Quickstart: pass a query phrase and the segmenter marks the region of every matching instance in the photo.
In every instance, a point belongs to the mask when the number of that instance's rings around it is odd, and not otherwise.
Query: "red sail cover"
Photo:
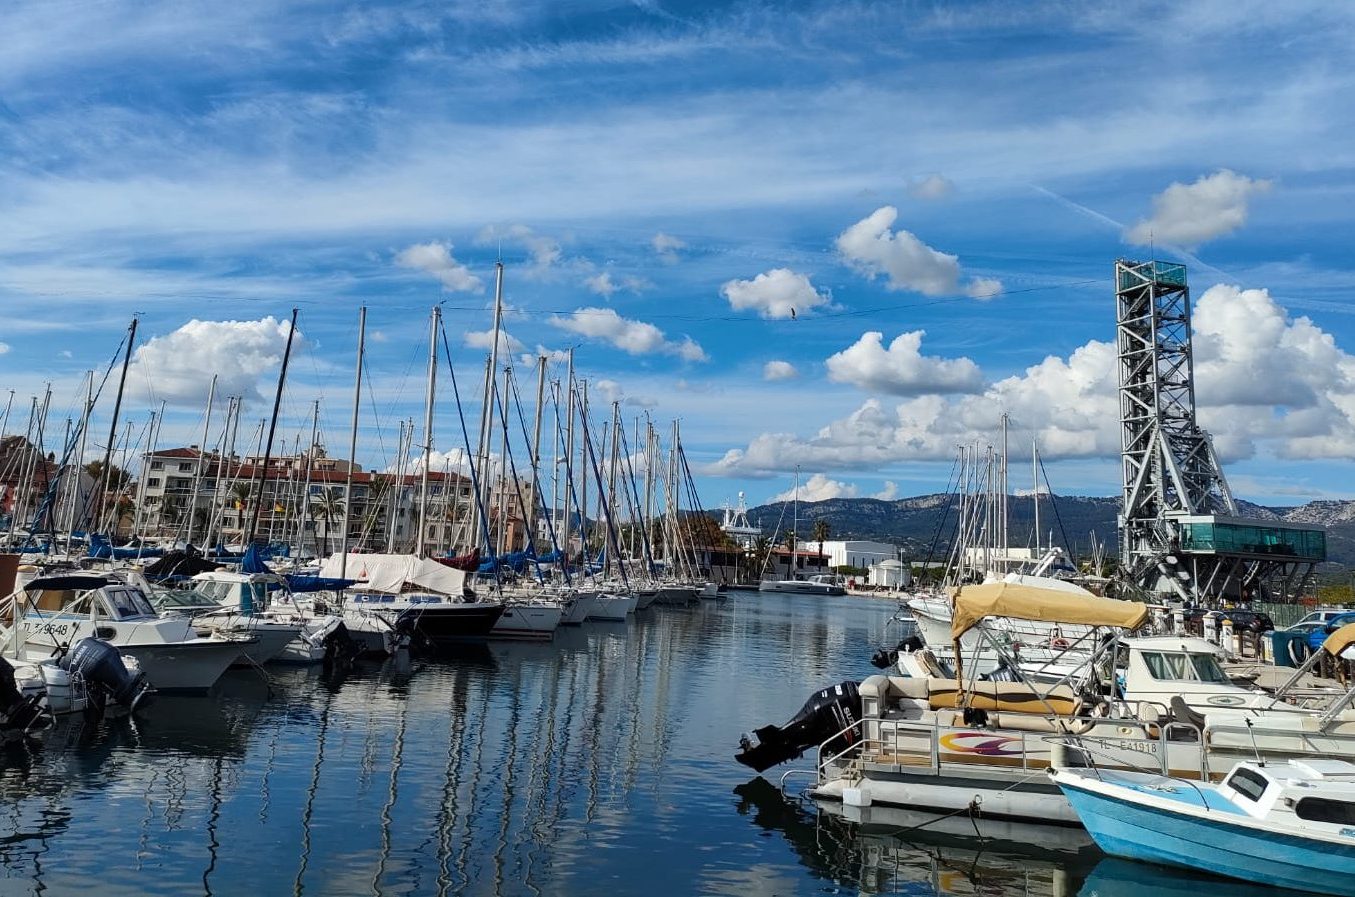
[[[433,558],[439,563],[452,568],[468,572],[476,572],[480,565],[480,551],[477,547],[471,553],[453,557],[445,557]]]

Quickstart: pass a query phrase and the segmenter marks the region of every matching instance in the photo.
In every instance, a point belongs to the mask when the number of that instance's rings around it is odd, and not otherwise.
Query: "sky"
[[[648,415],[665,434],[675,418],[705,506],[790,495],[798,467],[801,499],[904,496],[945,490],[958,444],[995,442],[1005,412],[1013,454],[1024,460],[1038,437],[1054,492],[1113,496],[1119,487],[1112,276],[1115,258],[1160,258],[1188,265],[1194,307],[1197,404],[1238,496],[1272,506],[1350,496],[1355,433],[1354,111],[1350,57],[1355,5],[1301,2],[863,3],[202,2],[13,0],[0,7],[0,403],[14,395],[6,432],[24,431],[32,398],[52,384],[48,449],[82,404],[85,370],[104,378],[134,315],[139,326],[124,409],[135,445],[146,445],[149,414],[165,403],[159,446],[200,442],[210,378],[219,378],[210,443],[218,440],[226,395],[244,396],[239,446],[268,414],[292,308],[299,330],[278,430],[279,445],[308,437],[314,401],[329,454],[347,455],[359,306],[369,310],[358,457],[370,469],[395,464],[398,419],[422,421],[430,310],[440,305],[457,384],[474,434],[490,327],[496,259],[505,264],[506,358],[513,359],[529,425],[540,352],[557,380],[570,346],[600,417],[615,400],[629,426]],[[440,460],[465,445],[444,356],[432,440]],[[107,442],[116,369],[97,403],[91,453]],[[1029,461],[1013,459],[1012,488],[1029,488]]]

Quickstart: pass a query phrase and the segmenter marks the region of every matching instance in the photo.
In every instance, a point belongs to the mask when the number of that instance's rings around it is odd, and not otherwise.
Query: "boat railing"
[[[1106,752],[1090,747],[1076,735],[1049,739],[1050,743],[1061,743],[1069,747],[1073,747],[1089,759],[1089,767],[1099,780],[1104,780],[1094,758],[1098,755],[1123,767],[1125,763],[1123,757],[1115,757]],[[1147,774],[1157,774],[1173,782],[1184,782],[1199,794],[1201,805],[1206,811],[1210,809],[1204,794],[1198,786],[1188,778],[1173,776],[1169,768],[1155,769],[1129,764],[1134,770]],[[1201,755],[1202,768],[1200,781],[1208,781],[1206,770],[1207,760],[1202,750]],[[1171,723],[1163,727],[1163,737],[1168,729],[1175,726],[1194,727],[1187,723]],[[1165,767],[1166,755],[1165,750],[1159,753]]]
[[[1189,723],[1106,718],[1095,716],[1057,718],[1072,732],[1056,733],[1014,729],[985,730],[972,726],[945,726],[938,723],[884,718],[872,715],[842,728],[821,742],[816,755],[819,785],[831,780],[832,767],[850,756],[868,763],[890,766],[897,772],[906,768],[940,774],[943,765],[972,768],[988,759],[1005,768],[1036,771],[1048,768],[1054,760],[1046,746],[1062,737],[1074,737],[1117,749],[1124,765],[1134,769],[1138,765],[1127,758],[1136,754],[1156,755],[1160,773],[1170,775],[1169,744],[1192,739],[1201,746],[1198,775],[1208,776],[1208,765],[1200,730]],[[1108,724],[1121,729],[1135,727],[1143,737],[1131,738],[1119,733],[1113,737],[1085,733]],[[848,746],[835,750],[829,746],[850,733],[857,735]],[[947,754],[974,758],[970,760],[947,759]],[[1189,733],[1186,738],[1172,738],[1183,730]],[[1000,763],[1018,758],[1020,763]],[[1031,742],[1039,747],[1031,751]]]

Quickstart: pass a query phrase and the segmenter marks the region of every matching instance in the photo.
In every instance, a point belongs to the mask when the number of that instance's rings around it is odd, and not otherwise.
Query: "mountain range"
[[[801,540],[808,540],[817,520],[828,521],[831,539],[862,539],[893,543],[904,549],[906,558],[916,561],[943,558],[955,533],[958,503],[954,495],[942,493],[892,500],[865,498],[838,498],[798,504],[798,529]],[[1118,541],[1117,519],[1120,503],[1119,497],[1063,496],[1040,495],[1041,544],[1065,544],[1075,556],[1088,556],[1097,542],[1113,555]],[[1264,506],[1238,500],[1240,515],[1258,519],[1322,525],[1328,528],[1328,561],[1345,566],[1355,565],[1355,501],[1323,500],[1292,507]],[[1013,546],[1033,545],[1034,503],[1029,495],[1008,497],[1009,540]],[[790,531],[795,510],[791,502],[775,502],[748,510],[749,520],[770,535]]]

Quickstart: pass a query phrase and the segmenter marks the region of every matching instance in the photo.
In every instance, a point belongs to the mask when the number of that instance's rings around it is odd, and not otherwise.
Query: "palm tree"
[[[330,525],[332,521],[346,518],[342,489],[333,486],[324,488],[311,496],[309,510],[312,518],[323,523],[324,527],[324,554],[328,555],[330,548]]]
[[[820,559],[822,560],[824,543],[828,538],[831,533],[830,525],[826,519],[820,519],[815,520],[812,531],[812,538],[818,542]]]
[[[764,572],[767,560],[772,548],[772,541],[768,536],[759,535],[754,542],[750,551],[750,559],[753,564],[758,579],[760,580]]]

